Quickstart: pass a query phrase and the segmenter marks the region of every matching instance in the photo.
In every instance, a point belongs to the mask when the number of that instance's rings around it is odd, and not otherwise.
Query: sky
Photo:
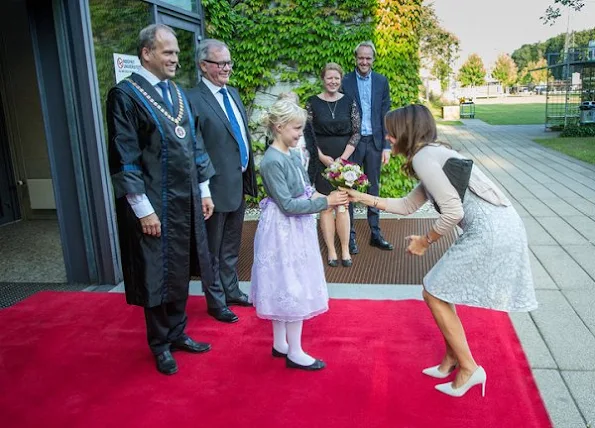
[[[431,0],[424,3],[433,3],[437,15],[441,22],[442,27],[459,37],[461,50],[455,66],[456,70],[467,58],[472,53],[478,53],[483,60],[486,68],[490,68],[500,53],[512,54],[515,49],[519,48],[524,44],[543,41],[566,31],[568,20],[568,14],[565,10],[562,15],[553,26],[543,24],[540,19],[549,5],[553,4],[555,0]],[[581,12],[573,12],[570,17],[570,28],[577,31],[595,27],[595,0],[587,0]]]

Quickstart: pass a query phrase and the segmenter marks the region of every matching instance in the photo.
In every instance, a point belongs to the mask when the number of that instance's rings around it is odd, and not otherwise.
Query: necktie
[[[241,160],[242,169],[246,168],[248,164],[248,155],[247,148],[243,139],[241,129],[236,117],[235,116],[229,98],[228,93],[226,88],[221,88],[219,92],[223,95],[224,106],[229,120],[232,128],[233,133],[237,141],[239,148]]]
[[[173,114],[173,107],[168,94],[169,94],[169,86],[167,81],[162,81],[156,84],[161,89],[162,95],[162,97],[166,106],[166,107],[171,114]]]

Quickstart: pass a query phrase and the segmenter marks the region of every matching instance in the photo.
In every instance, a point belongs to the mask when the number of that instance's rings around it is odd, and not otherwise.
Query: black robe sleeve
[[[138,133],[139,124],[137,108],[128,95],[118,88],[114,88],[108,93],[107,108],[108,142],[110,172],[116,198],[120,198],[130,193],[142,194],[146,193],[141,159],[142,155],[142,149],[139,144]]]

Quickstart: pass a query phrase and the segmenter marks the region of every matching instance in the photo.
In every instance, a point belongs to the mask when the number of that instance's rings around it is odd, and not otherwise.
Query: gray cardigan
[[[294,214],[309,214],[322,211],[328,207],[327,198],[323,197],[312,199],[298,199],[298,197],[304,194],[305,190],[304,184],[309,182],[307,174],[301,162],[299,154],[292,150],[286,154],[271,146],[266,151],[260,163],[260,173],[262,177],[265,190],[269,196],[274,201],[284,214],[289,215]]]

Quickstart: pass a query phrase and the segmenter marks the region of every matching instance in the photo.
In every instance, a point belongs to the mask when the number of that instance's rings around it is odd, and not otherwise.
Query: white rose
[[[358,178],[358,174],[354,171],[343,171],[341,175],[342,177],[347,183],[349,185],[348,183],[351,182],[351,186]]]

